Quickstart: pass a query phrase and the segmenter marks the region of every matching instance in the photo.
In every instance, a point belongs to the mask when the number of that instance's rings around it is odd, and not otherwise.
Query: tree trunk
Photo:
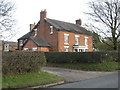
[[[114,46],[113,47],[114,51],[115,50],[119,49],[117,47],[117,41],[116,39],[113,43]]]

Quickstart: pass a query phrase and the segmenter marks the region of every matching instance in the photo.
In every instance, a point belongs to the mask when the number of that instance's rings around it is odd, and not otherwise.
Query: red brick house
[[[76,24],[65,22],[57,20],[47,18],[46,14],[47,14],[46,10],[40,12],[40,18],[39,22],[35,25],[36,24],[30,24],[30,32],[29,32],[20,38],[18,40],[18,49],[21,50],[26,50],[39,51],[43,51],[48,52],[48,51],[65,52],[84,52],[88,51],[91,52],[92,50],[92,37],[91,33],[81,26],[81,19],[77,20],[76,19]]]

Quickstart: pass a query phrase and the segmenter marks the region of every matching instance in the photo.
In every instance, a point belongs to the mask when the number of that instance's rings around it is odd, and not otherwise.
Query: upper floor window
[[[88,37],[85,37],[85,45],[88,46]]]
[[[35,33],[34,32],[34,37],[38,36],[37,35],[37,29],[34,29]]]
[[[50,34],[53,34],[53,26],[50,26]]]
[[[69,34],[64,34],[64,44],[68,44],[69,40]]]
[[[79,35],[75,35],[75,45],[78,45],[79,43]]]
[[[20,40],[19,45],[22,46],[23,46],[23,40]]]

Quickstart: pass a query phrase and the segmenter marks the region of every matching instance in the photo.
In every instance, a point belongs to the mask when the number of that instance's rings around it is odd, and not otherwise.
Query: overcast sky
[[[12,41],[17,41],[18,37],[19,38],[28,32],[29,32],[29,24],[31,24],[35,22],[36,24],[40,19],[40,11],[46,9],[47,11],[47,18],[55,19],[57,20],[64,21],[68,22],[75,23],[75,20],[81,18],[83,24],[87,22],[87,17],[84,13],[84,12],[88,12],[89,10],[88,5],[87,3],[92,0],[12,0],[16,5],[16,11],[14,17],[17,21],[16,28],[17,26],[16,32],[17,30],[17,34],[11,39],[9,40]]]

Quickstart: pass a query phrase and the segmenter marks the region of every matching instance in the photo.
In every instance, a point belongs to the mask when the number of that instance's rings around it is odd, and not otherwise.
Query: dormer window
[[[53,26],[50,26],[50,34],[53,34]]]
[[[37,29],[34,29],[35,33],[34,32],[34,37],[38,36],[37,35]]]

